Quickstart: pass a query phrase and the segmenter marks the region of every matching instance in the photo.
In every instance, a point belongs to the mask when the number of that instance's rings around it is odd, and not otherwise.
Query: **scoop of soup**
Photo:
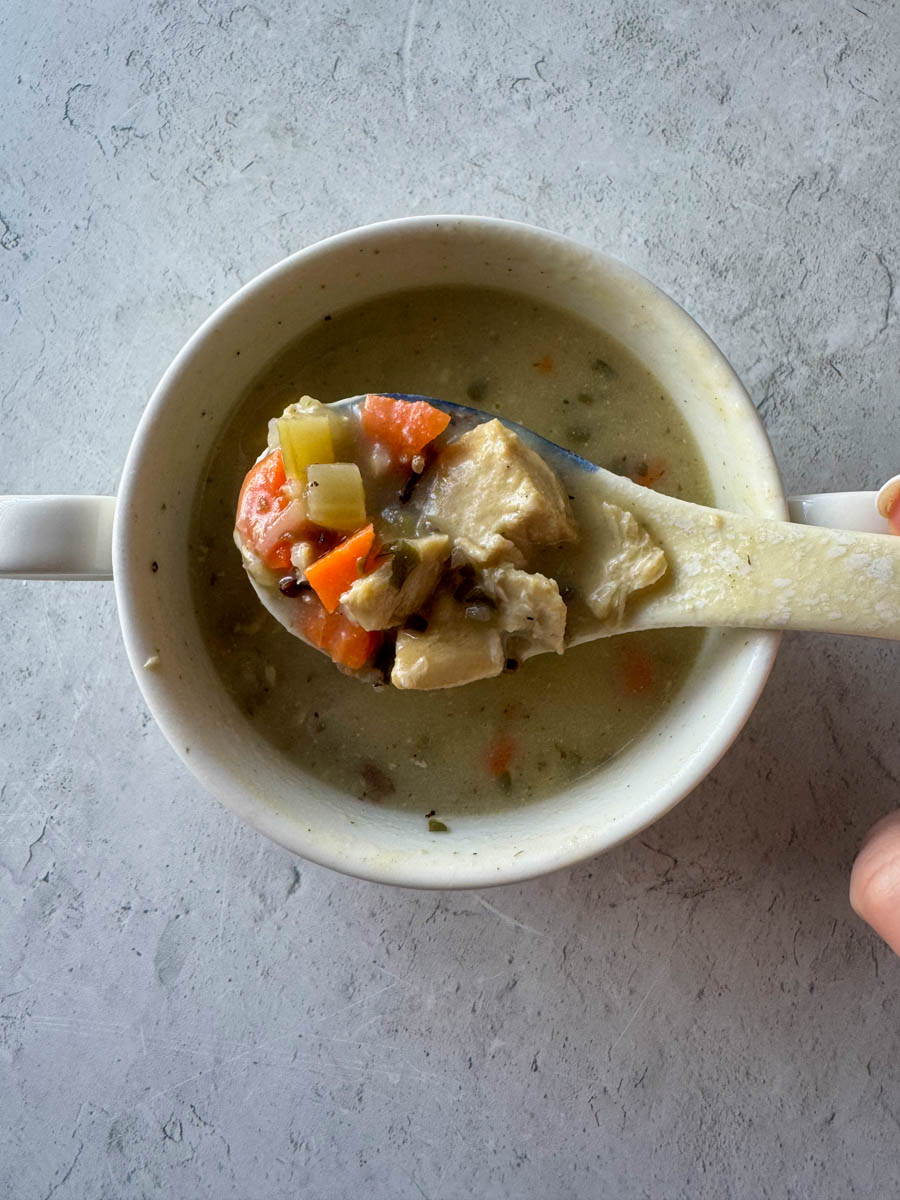
[[[247,474],[239,497],[235,536],[246,569],[269,610],[292,633],[328,655],[344,672],[411,690],[442,689],[493,677],[539,653],[564,651],[568,601],[581,600],[598,615],[623,606],[631,592],[653,585],[667,569],[664,555],[630,514],[606,503],[609,554],[578,597],[572,585],[563,593],[543,561],[554,549],[595,562],[598,557],[576,525],[563,484],[545,460],[496,418],[479,421],[472,410],[461,420],[424,401],[372,394],[361,405],[328,409],[310,396],[290,405],[270,427],[269,447]]]

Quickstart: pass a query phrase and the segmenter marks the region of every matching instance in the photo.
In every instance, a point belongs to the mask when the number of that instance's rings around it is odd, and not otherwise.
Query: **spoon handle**
[[[900,639],[900,537],[799,525],[713,510],[659,496],[642,506],[642,517],[666,553],[671,568],[657,592],[632,598],[623,629],[687,626],[727,626],[818,631]]]

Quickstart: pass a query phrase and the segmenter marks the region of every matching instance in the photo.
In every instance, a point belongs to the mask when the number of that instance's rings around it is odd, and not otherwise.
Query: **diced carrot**
[[[371,523],[339,544],[333,549],[306,568],[306,580],[317,595],[328,612],[333,613],[338,606],[341,596],[357,578],[366,573],[368,558],[375,539],[374,526]]]
[[[237,527],[245,537],[252,535],[258,525],[266,523],[272,511],[280,512],[286,503],[279,494],[286,480],[281,450],[275,450],[253,465],[245,476],[238,502]]]
[[[336,623],[327,627],[328,651],[333,661],[354,670],[360,669],[372,660],[383,639],[383,634],[379,631],[366,631],[340,614],[330,614],[331,621]]]
[[[275,544],[266,556],[266,564],[278,570],[287,570],[291,565],[291,552],[293,544],[293,538],[284,535]]]
[[[286,478],[281,451],[275,450],[256,463],[248,472],[243,483],[237,506],[236,526],[246,546],[260,557],[266,566],[276,570],[284,569],[290,562],[290,551],[296,530],[279,528],[292,522],[292,514],[286,511],[295,499],[284,491]],[[295,505],[302,526],[302,505]]]
[[[889,528],[893,534],[900,534],[900,495],[899,493],[889,510],[888,517]]]
[[[369,393],[361,411],[362,426],[369,437],[387,447],[393,457],[402,463],[409,463],[414,456],[421,453],[429,443],[446,429],[450,421],[450,416],[424,401],[407,401]]]
[[[629,472],[629,477],[637,484],[647,487],[652,487],[664,474],[666,469],[665,462],[660,458],[656,457],[651,459],[641,459]]]
[[[497,732],[492,738],[488,746],[485,761],[488,772],[495,779],[502,775],[509,770],[516,751],[516,744],[514,740],[509,734],[502,732]]]
[[[315,596],[308,592],[297,603],[294,618],[297,630],[303,638],[329,655],[334,662],[354,670],[364,667],[374,656],[384,636],[379,632],[367,632],[340,613],[329,613]]]
[[[623,645],[619,662],[619,683],[621,690],[630,695],[637,695],[652,690],[655,684],[655,672],[653,660],[644,648],[634,643]]]

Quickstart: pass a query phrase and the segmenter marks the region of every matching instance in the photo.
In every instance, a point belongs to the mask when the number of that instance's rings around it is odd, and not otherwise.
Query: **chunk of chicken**
[[[586,594],[587,603],[596,617],[601,619],[610,618],[620,620],[630,594],[653,585],[665,574],[667,567],[665,554],[631,513],[604,501],[600,506],[606,536],[599,538],[591,548],[592,566],[586,573],[586,577],[596,582]]]
[[[447,593],[438,596],[427,630],[421,633],[402,630],[397,635],[395,660],[390,681],[396,688],[422,690],[448,688],[495,676],[502,672],[505,660],[501,636],[496,627],[467,621],[463,610]]]
[[[482,571],[482,583],[485,591],[494,601],[497,607],[497,622],[500,630],[511,635],[507,645],[507,653],[517,657],[544,651],[563,652],[567,610],[555,580],[539,573],[531,573],[504,565]]]
[[[564,490],[551,468],[498,420],[487,421],[464,434],[441,451],[426,482],[423,514],[437,527],[462,544],[474,563],[492,566],[504,561],[520,567],[526,565],[530,554],[536,547],[575,540],[576,534]]]
[[[350,619],[368,631],[387,629],[401,624],[412,614],[418,612],[429,599],[438,583],[444,563],[450,554],[450,538],[443,533],[412,539],[403,539],[395,544],[391,560],[369,574],[356,580],[340,599],[342,610]]]

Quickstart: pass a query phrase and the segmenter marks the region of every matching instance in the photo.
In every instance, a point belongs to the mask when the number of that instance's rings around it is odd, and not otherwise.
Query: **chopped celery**
[[[289,478],[302,482],[306,480],[306,468],[312,463],[334,463],[334,454],[329,416],[324,413],[299,413],[293,416],[280,418],[277,422],[278,436],[284,462],[285,473]]]
[[[307,466],[308,484],[307,498],[309,519],[316,524],[342,532],[351,532],[363,526],[366,521],[365,499],[362,477],[358,466],[354,463],[318,463]]]

